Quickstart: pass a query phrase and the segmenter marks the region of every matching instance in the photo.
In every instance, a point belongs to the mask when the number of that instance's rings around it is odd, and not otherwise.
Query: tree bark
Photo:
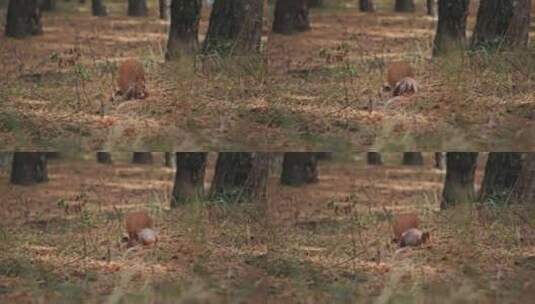
[[[481,188],[480,195],[480,200],[485,201],[489,198],[498,198],[507,199],[510,193],[515,185],[521,170],[522,164],[522,154],[514,152],[501,153],[499,152],[492,152],[488,154],[488,159],[486,164],[484,177]]]
[[[324,1],[322,0],[308,0],[308,3],[307,3],[310,8],[316,8],[323,7],[324,5]]]
[[[133,155],[132,163],[137,164],[152,164],[153,162],[153,157],[151,152],[134,152]]]
[[[473,202],[475,198],[474,180],[478,153],[466,152],[448,152],[446,155],[447,165],[446,177],[442,196],[441,209],[445,209],[458,203],[466,203]]]
[[[96,156],[97,160],[98,163],[105,164],[111,164],[112,162],[112,160],[111,153],[107,152],[97,152]]]
[[[395,3],[395,11],[398,12],[413,12],[415,11],[415,7],[414,0],[396,0]]]
[[[22,38],[34,35],[38,35],[43,33],[41,21],[41,15],[37,0],[18,0],[14,1],[9,1],[7,12],[5,34],[7,37]]]
[[[92,15],[94,16],[98,16],[102,17],[107,16],[107,10],[105,5],[104,5],[102,0],[92,0],[91,6],[92,8]]]
[[[233,201],[238,201],[250,199],[254,200],[258,199],[264,201],[267,197],[267,181],[271,159],[271,155],[268,153],[220,152],[218,156],[211,191],[211,197],[229,199]]]
[[[200,18],[200,14],[202,6],[202,0],[172,0],[171,5],[171,21],[168,39],[167,48],[166,59],[169,60],[180,58],[184,54],[191,54],[197,49],[199,44],[198,39],[198,35]]]
[[[41,11],[54,11],[56,8],[56,1],[54,0],[38,0],[39,3],[40,1],[40,7]],[[11,0],[10,2],[12,2]]]
[[[423,164],[423,157],[421,152],[405,152],[403,155],[403,165],[414,166],[422,166]]]
[[[359,10],[362,12],[375,12],[375,6],[373,0],[359,0]]]
[[[169,0],[159,0],[159,15],[160,19],[167,20],[170,18],[170,9]],[[190,1],[193,2],[195,1]]]
[[[367,155],[367,164],[370,165],[383,165],[383,162],[381,154],[377,152],[368,152]]]
[[[272,30],[276,33],[285,34],[291,34],[297,32],[301,32],[310,30],[310,24],[307,0],[276,0],[274,19]]]
[[[216,0],[213,6],[210,18],[209,26],[203,48],[205,53],[217,53],[221,55],[249,55],[258,53],[260,51],[261,43],[263,15],[263,0]]]
[[[207,158],[207,153],[201,152],[193,152],[191,153],[176,153],[176,158],[177,162],[175,180],[172,194],[171,207],[176,207],[184,203],[199,199],[204,196],[204,181]]]
[[[476,24],[471,44],[473,48],[484,47],[499,48],[500,46],[511,47],[527,47],[529,38],[529,30],[531,6],[531,0],[482,0],[479,7]]]
[[[13,158],[11,174],[10,180],[12,184],[23,185],[31,185],[48,181],[46,153],[38,152],[15,152]]]
[[[295,186],[299,186],[306,184],[318,182],[318,174],[316,153],[311,152],[288,152],[284,154],[284,158],[282,168],[281,183],[285,185]]]
[[[469,4],[469,0],[439,0],[439,10],[438,8],[439,15],[433,49],[433,55],[437,56],[457,50],[464,50],[466,43],[466,34],[467,20]]]
[[[535,153],[526,153],[525,158],[523,159],[520,173],[511,195],[513,202],[525,204],[535,205]]]
[[[148,16],[148,10],[146,0],[128,0],[128,16],[139,17],[143,17]]]

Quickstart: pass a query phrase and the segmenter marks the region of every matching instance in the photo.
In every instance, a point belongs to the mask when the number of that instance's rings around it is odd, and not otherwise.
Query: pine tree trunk
[[[38,152],[15,152],[14,154],[10,179],[12,184],[23,185],[31,185],[48,181],[46,153]]]
[[[56,8],[56,4],[55,0],[39,0],[37,1],[41,3],[40,6],[41,11],[54,11]],[[11,0],[10,2],[12,2]]]
[[[311,8],[316,8],[323,7],[324,5],[324,1],[322,0],[308,0],[308,6]]]
[[[482,0],[478,11],[477,20],[472,40],[472,48],[485,47],[497,48],[501,46],[517,46],[526,47],[528,43],[531,6],[531,0]]]
[[[182,54],[192,54],[197,49],[199,44],[198,39],[198,34],[200,18],[200,14],[202,6],[202,0],[172,0],[171,5],[171,21],[167,46],[166,60],[170,60],[180,58]]]
[[[370,165],[383,165],[383,162],[381,154],[377,152],[368,152],[367,155],[367,164]]]
[[[29,36],[42,34],[43,33],[41,21],[41,15],[37,0],[17,0],[15,1],[9,1],[6,19],[6,24],[5,33],[7,37],[22,38]]]
[[[435,163],[435,168],[442,170],[445,168],[445,156],[443,152],[435,152],[435,159],[434,157]]]
[[[435,7],[434,9],[435,4],[435,0],[426,0],[426,7],[427,15],[431,16],[435,16]],[[456,1],[454,0],[451,2]]]
[[[112,162],[112,160],[111,153],[107,152],[97,152],[96,156],[97,160],[98,163],[105,164],[111,164]]]
[[[395,3],[395,11],[398,12],[413,12],[415,11],[415,7],[414,0],[396,0]]]
[[[230,199],[233,201],[239,201],[254,198],[258,198],[262,199],[266,198],[266,194],[267,180],[271,155],[267,153],[221,152],[218,156],[211,191],[211,198],[221,198]]]
[[[526,154],[522,162],[521,170],[515,186],[512,193],[512,201],[517,203],[535,205],[535,153],[526,153]]]
[[[433,55],[436,56],[457,50],[463,50],[466,43],[466,34],[467,20],[469,4],[469,0],[439,0],[439,18],[434,42]]]
[[[139,17],[149,16],[148,15],[148,10],[146,0],[128,0],[128,16]]]
[[[106,7],[103,3],[103,0],[92,0],[92,15],[94,16],[98,16],[102,17],[107,16],[107,11]]]
[[[205,53],[217,53],[221,55],[249,55],[259,53],[261,46],[262,27],[263,17],[263,0],[216,0],[212,8],[208,30],[203,48]]]
[[[373,0],[359,0],[359,10],[362,12],[375,12],[375,6],[373,2]]]
[[[169,1],[173,1],[171,0],[159,0],[159,15],[160,19],[167,20],[169,19],[170,15],[170,8]],[[190,1],[193,2],[195,1]]]
[[[458,203],[469,203],[475,200],[474,180],[478,153],[466,152],[448,152],[446,155],[446,163],[447,169],[445,182],[442,196],[441,209],[445,209]]]
[[[153,157],[151,152],[134,152],[133,155],[132,163],[137,164],[152,164],[153,162]]]
[[[281,183],[285,185],[298,186],[305,184],[314,183],[318,181],[318,174],[316,153],[311,152],[288,152],[284,154],[283,166],[282,166]]]
[[[403,155],[403,165],[414,166],[422,166],[423,164],[423,157],[421,152],[405,152]]]
[[[521,170],[522,164],[522,154],[514,152],[501,153],[499,152],[490,152],[488,158],[480,193],[480,200],[485,201],[489,198],[496,198],[507,199],[514,186],[515,185]]]
[[[277,0],[276,3],[274,16],[273,29],[272,27],[273,32],[283,34],[291,34],[297,32],[301,32],[310,30],[309,12],[308,11],[307,0],[295,0],[291,1],[285,0]]]
[[[171,207],[176,207],[184,203],[199,199],[204,196],[204,180],[206,168],[207,153],[201,152],[193,152],[191,153],[176,153],[176,173],[171,202]]]

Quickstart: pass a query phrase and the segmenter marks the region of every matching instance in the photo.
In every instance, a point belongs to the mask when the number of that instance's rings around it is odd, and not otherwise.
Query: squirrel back
[[[395,242],[399,241],[403,233],[408,230],[412,228],[418,228],[420,221],[418,215],[414,213],[409,213],[405,214],[401,214],[395,215],[392,223],[392,227],[394,235],[394,240]]]
[[[135,59],[128,59],[121,63],[118,70],[118,78],[117,82],[119,90],[118,94],[123,96],[126,100],[133,99],[143,99],[148,97],[148,92],[146,88],[145,71],[141,62]]]

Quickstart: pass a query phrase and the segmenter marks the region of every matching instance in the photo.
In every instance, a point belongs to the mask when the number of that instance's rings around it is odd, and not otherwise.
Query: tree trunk
[[[527,47],[529,36],[529,31],[531,4],[531,0],[482,0],[479,7],[476,24],[472,40],[472,48],[485,47],[497,48],[501,46],[513,47],[514,46]]]
[[[171,152],[165,152],[164,157],[164,165],[167,167],[173,167],[173,163],[172,154]]]
[[[377,152],[368,152],[367,155],[367,164],[370,165],[383,165],[383,162],[381,154]]]
[[[15,152],[14,154],[10,179],[12,184],[23,185],[31,185],[48,181],[46,153],[38,152]]]
[[[14,1],[9,1],[7,12],[5,34],[8,37],[21,38],[29,36],[42,34],[41,15],[37,0],[18,0]]]
[[[521,170],[515,186],[512,193],[512,201],[518,203],[535,205],[535,153],[526,153],[525,157],[522,162]]]
[[[414,0],[396,0],[395,3],[395,11],[398,12],[413,12],[415,11],[415,7]]]
[[[375,12],[375,6],[373,2],[373,0],[359,0],[359,10],[362,12]]]
[[[434,6],[435,4],[435,0],[426,0],[426,7],[427,15],[431,16],[435,16],[435,10]],[[452,0],[454,1],[456,0]]]
[[[324,1],[322,0],[308,0],[308,3],[307,3],[310,8],[314,8],[323,7],[324,5]]]
[[[290,34],[310,30],[310,25],[307,0],[295,0],[291,1],[285,0],[277,0],[276,2],[273,26],[273,32],[283,34]]]
[[[167,20],[169,19],[170,15],[170,8],[169,1],[171,0],[159,0],[159,15],[160,19]],[[189,1],[192,2],[196,2],[194,1]]]
[[[447,169],[445,182],[442,196],[441,209],[445,209],[458,203],[473,202],[475,198],[474,180],[478,153],[466,152],[448,152],[446,155]]]
[[[435,152],[435,159],[434,157],[435,163],[435,168],[442,170],[444,169],[445,165],[445,156],[443,152]]]
[[[469,0],[439,0],[439,16],[433,49],[433,55],[436,56],[456,50],[463,50],[466,43],[466,32]]]
[[[152,164],[153,162],[153,157],[151,152],[134,152],[133,155],[132,163],[137,164]]]
[[[171,21],[167,46],[166,60],[170,60],[180,58],[182,54],[192,54],[198,47],[198,34],[200,18],[200,14],[202,6],[202,0],[172,0],[171,5]]]
[[[488,154],[488,159],[486,164],[484,177],[481,188],[480,195],[480,200],[485,201],[489,198],[507,199],[515,184],[520,173],[522,165],[522,154],[514,152],[501,153],[499,152],[492,152]]]
[[[92,5],[92,15],[95,16],[101,16],[99,17],[107,16],[107,10],[105,5],[104,5],[102,0],[92,0],[91,7]]]
[[[305,184],[314,183],[318,181],[318,174],[316,153],[311,152],[288,152],[284,154],[284,158],[282,167],[281,182],[283,185],[298,186]]]
[[[146,0],[128,0],[128,16],[139,17],[149,16],[148,15],[148,10]]]
[[[264,201],[267,197],[267,181],[271,159],[271,155],[268,153],[220,152],[218,156],[211,191],[211,197],[229,199],[233,201],[238,201],[250,199],[254,200],[258,199]]]
[[[107,152],[97,152],[96,156],[97,160],[98,163],[105,164],[111,164],[112,162],[112,160],[111,153]]]
[[[40,7],[41,11],[54,11],[56,8],[56,4],[55,0],[38,0],[39,3],[40,1]],[[12,2],[11,0],[10,2]]]
[[[193,152],[191,153],[176,153],[176,158],[177,162],[175,180],[172,194],[171,207],[176,207],[184,203],[199,199],[204,195],[204,181],[207,157],[207,153],[201,152]]]
[[[414,166],[422,166],[423,164],[423,157],[421,152],[405,152],[403,155],[403,165]]]
[[[209,27],[204,44],[204,49],[205,53],[217,53],[221,55],[246,55],[255,54],[260,51],[261,43],[263,15],[263,0],[215,0],[210,17]]]

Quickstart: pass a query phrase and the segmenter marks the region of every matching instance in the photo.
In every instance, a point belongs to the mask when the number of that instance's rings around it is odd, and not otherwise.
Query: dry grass
[[[446,212],[437,212],[443,173],[430,167],[416,168],[393,165],[400,162],[399,155],[384,154],[388,165],[383,167],[366,167],[361,158],[320,162],[320,183],[297,188],[279,186],[275,171],[270,183],[270,224],[263,225],[255,205],[200,202],[169,211],[168,205],[173,171],[157,164],[150,166],[136,166],[126,163],[127,155],[116,153],[114,166],[99,165],[89,156],[51,161],[49,183],[31,187],[8,187],[5,172],[0,175],[2,198],[0,233],[0,301],[23,303],[43,301],[54,302],[122,303],[185,302],[288,302],[307,303],[311,302],[436,303],[468,302],[489,303],[522,303],[535,296],[534,265],[535,248],[533,210],[519,208],[462,206]],[[156,248],[136,248],[128,251],[120,240],[123,233],[122,218],[125,211],[142,208],[152,212],[161,231],[161,240]],[[431,243],[421,248],[398,251],[391,242],[390,213],[413,211],[420,214],[424,228],[432,233]],[[82,211],[66,214],[62,205],[85,203]],[[211,156],[207,181],[212,174],[213,160]],[[481,180],[482,171],[478,170],[477,181]]]

